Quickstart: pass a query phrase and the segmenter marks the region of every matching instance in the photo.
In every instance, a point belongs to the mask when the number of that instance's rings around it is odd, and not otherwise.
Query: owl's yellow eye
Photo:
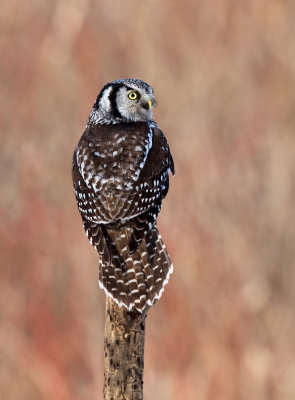
[[[135,92],[130,92],[128,95],[129,99],[134,100],[136,100],[138,98],[138,94]]]

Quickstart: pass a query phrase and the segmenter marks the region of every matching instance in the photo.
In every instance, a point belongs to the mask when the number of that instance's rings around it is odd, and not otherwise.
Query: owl
[[[160,297],[173,269],[170,258],[156,224],[163,200],[168,192],[170,171],[174,176],[174,164],[166,138],[158,126],[153,120],[152,109],[155,104],[153,89],[145,82],[135,79],[121,79],[106,84],[99,94],[90,113],[86,127],[74,153],[72,167],[73,186],[78,207],[86,234],[90,242],[99,254],[99,285],[119,306],[131,311],[135,310],[141,313],[155,303]]]

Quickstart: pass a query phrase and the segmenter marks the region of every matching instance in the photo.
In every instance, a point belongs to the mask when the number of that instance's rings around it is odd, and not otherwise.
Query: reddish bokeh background
[[[99,90],[108,81],[126,77],[143,79],[153,86],[158,104],[153,115],[168,138],[177,169],[159,219],[159,226],[174,263],[175,271],[161,299],[150,312],[147,320],[144,393],[146,400],[293,400],[295,396],[295,124],[295,8],[292,1],[266,0],[259,1],[129,0],[122,1],[94,0],[28,0],[24,2],[3,0],[0,12],[0,80],[0,114],[1,120],[0,153],[0,255],[1,269],[0,292],[0,398],[4,400],[85,400],[102,398],[103,370],[104,294],[97,286],[98,268],[97,256],[85,236],[74,199],[71,178],[71,157]]]

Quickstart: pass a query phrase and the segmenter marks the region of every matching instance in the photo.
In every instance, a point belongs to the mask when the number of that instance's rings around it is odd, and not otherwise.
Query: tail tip
[[[129,311],[135,311],[135,310],[142,314],[146,309],[152,307],[156,302],[161,297],[167,283],[168,283],[170,276],[173,272],[173,264],[171,263],[165,280],[163,282],[162,286],[160,290],[153,298],[154,299],[146,299],[145,303],[139,301],[139,305],[136,304],[136,301],[130,302],[132,303],[127,304],[121,300],[118,299],[111,293],[109,291],[104,285],[102,281],[99,278],[98,281],[99,287],[104,290],[105,294],[109,297],[120,307],[124,307]]]

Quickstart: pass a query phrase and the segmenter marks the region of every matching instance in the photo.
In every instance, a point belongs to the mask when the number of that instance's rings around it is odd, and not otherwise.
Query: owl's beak
[[[142,102],[141,105],[143,108],[150,111],[153,105],[153,101],[150,99],[148,99],[147,102]]]

